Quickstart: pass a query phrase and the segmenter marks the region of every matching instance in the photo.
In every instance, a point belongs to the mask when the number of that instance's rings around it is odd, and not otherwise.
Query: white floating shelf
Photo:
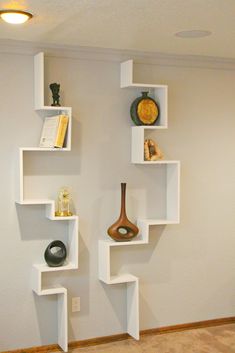
[[[130,274],[122,274],[115,276],[111,276],[110,279],[110,284],[118,284],[132,282],[137,282],[138,280],[138,278],[137,277]]]
[[[138,220],[137,225],[139,229],[139,240],[134,240],[127,242],[116,242],[111,239],[99,240],[99,279],[106,284],[113,285],[126,283],[127,287],[127,332],[134,338],[138,340],[139,338],[139,281],[138,277],[128,273],[123,274],[111,275],[111,248],[121,246],[140,245],[149,244],[149,227],[153,225],[168,224],[173,224],[178,222],[168,220],[142,219],[143,220]]]
[[[42,289],[39,295],[51,295],[66,294],[67,292],[65,288],[63,287],[55,287],[57,288],[52,288]]]
[[[146,241],[141,239],[140,240],[136,240],[124,241],[123,242],[119,241],[118,242],[111,240],[106,239],[102,241],[108,244],[107,245],[111,247],[126,246],[135,245],[146,244]]]
[[[43,104],[43,106],[35,108],[36,111],[42,111],[40,110],[47,111],[53,111],[60,112],[67,111],[71,111],[71,107],[57,106],[44,106]]]
[[[136,83],[132,83],[127,86],[123,86],[120,88],[127,88],[131,87],[136,88],[150,88],[150,89],[152,88],[163,89],[167,88],[167,85],[152,84]]]
[[[121,63],[121,71],[120,88],[141,88],[145,89],[149,88],[151,91],[150,93],[156,101],[158,103],[160,112],[159,116],[156,122],[155,128],[167,128],[168,124],[168,86],[160,84],[150,84],[136,83],[134,76],[134,65],[133,60],[128,60],[128,61]]]
[[[46,199],[22,199],[20,200],[16,200],[16,203],[18,203],[22,205],[52,205],[54,202],[54,200]]]
[[[140,219],[139,222],[143,222],[147,224],[146,225],[150,226],[159,225],[166,225],[175,224],[179,224],[179,219],[172,220],[166,219]]]
[[[166,168],[166,206],[164,219],[153,218],[149,219],[140,219],[136,222],[140,232],[138,237],[134,240],[126,242],[116,242],[110,239],[99,240],[99,279],[105,283],[111,285],[126,283],[127,291],[127,332],[136,339],[139,339],[139,279],[131,274],[118,274],[111,277],[111,248],[120,246],[141,245],[149,243],[149,226],[179,224],[180,204],[180,162],[177,160],[144,161],[144,148],[145,134],[148,130],[163,129],[167,128],[168,113],[167,104],[167,93],[168,89],[166,85],[136,83],[133,76],[133,60],[129,60],[121,64],[121,88],[148,88],[153,89],[155,98],[160,107],[160,116],[155,126],[138,126],[132,127],[132,138],[131,161],[132,163],[144,165],[154,165],[160,168]]]
[[[19,149],[23,151],[21,152],[49,152],[47,151],[52,152],[57,152],[66,151],[70,151],[70,149],[68,148],[51,148],[35,147],[23,147]]]
[[[55,217],[55,201],[50,199],[25,199],[24,190],[24,159],[25,153],[32,152],[62,152],[71,150],[72,107],[60,107],[44,106],[44,53],[38,53],[34,59],[34,81],[35,103],[35,110],[43,117],[64,114],[68,115],[69,119],[64,148],[58,148],[23,147],[19,148],[17,161],[16,190],[16,202],[22,205],[45,205],[46,215],[47,218],[52,221],[66,221],[68,228],[68,237],[66,246],[67,250],[67,262],[65,265],[58,267],[49,267],[46,263],[40,264],[34,264],[32,267],[32,288],[35,293],[41,296],[44,295],[57,295],[58,311],[58,343],[63,350],[67,352],[68,350],[68,324],[67,301],[67,289],[58,285],[52,288],[44,288],[42,284],[43,275],[50,272],[56,272],[70,270],[74,270],[78,268],[78,256],[79,252],[78,235],[78,229],[79,221],[78,216],[62,217]]]
[[[136,128],[142,130],[140,129],[145,130],[153,130],[166,129],[166,127],[164,126],[150,125],[151,126],[146,125],[143,125],[139,126],[133,126],[133,128]]]
[[[179,162],[175,160],[158,160],[156,161],[148,161],[136,162],[133,164],[139,164],[152,165],[156,164],[157,165],[164,165],[175,164]]]
[[[32,266],[40,272],[40,273],[51,272],[64,271],[68,270],[77,269],[77,264],[69,263],[68,264],[58,267],[50,267],[46,264],[35,264]]]
[[[75,215],[72,216],[62,216],[64,217],[60,216],[53,216],[47,217],[51,220],[56,221],[66,221],[75,220],[79,217]]]

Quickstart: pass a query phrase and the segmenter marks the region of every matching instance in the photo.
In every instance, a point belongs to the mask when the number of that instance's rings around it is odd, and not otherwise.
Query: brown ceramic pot
[[[129,241],[137,235],[139,231],[138,227],[128,220],[126,213],[125,201],[126,191],[126,183],[121,183],[121,210],[119,218],[114,224],[109,227],[107,231],[109,236],[114,240],[117,241]]]

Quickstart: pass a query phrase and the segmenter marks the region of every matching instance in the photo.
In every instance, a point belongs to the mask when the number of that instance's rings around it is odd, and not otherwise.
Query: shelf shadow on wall
[[[151,323],[152,327],[150,328],[155,328],[159,326],[159,322],[157,319],[156,315],[155,315],[151,304],[152,304],[151,302],[147,301],[145,297],[141,294],[141,290],[139,296],[139,306],[140,314],[139,312],[140,317],[140,329],[147,329],[151,327],[147,326],[149,327],[145,327],[145,325],[143,325],[143,321],[147,322],[149,326],[149,323]],[[141,318],[145,317],[144,318],[142,321]]]
[[[160,225],[156,226],[150,226],[149,237],[149,243],[147,244],[134,245],[122,246],[115,247],[111,249],[111,260],[113,264],[112,268],[114,273],[124,273],[129,272],[134,275],[138,277],[145,276],[144,272],[145,268],[142,266],[148,266],[151,259],[156,249],[158,244],[160,241],[166,226],[164,225]],[[134,271],[138,271],[138,266],[141,265],[141,270],[144,269],[139,274]],[[132,240],[139,240],[137,238]]]
[[[51,239],[55,233],[58,238],[63,236],[67,231],[67,222],[55,221],[48,220],[45,216],[45,205],[22,205],[16,204],[16,209],[19,226],[20,231],[21,239],[26,241],[35,240]]]
[[[149,244],[115,247],[111,249],[111,275],[119,275],[123,273],[130,273],[133,275],[138,277],[140,281],[140,293],[141,291],[141,284],[145,277],[148,277],[148,264],[157,246],[166,226],[152,226],[150,232]],[[108,285],[102,282],[101,285],[102,286],[107,299],[109,300],[111,308],[113,309],[118,320],[121,326],[127,330],[125,322],[126,318],[126,284],[122,284]],[[148,317],[150,317],[151,321],[155,322],[156,318],[151,311],[150,308],[140,295],[140,304],[148,314]],[[141,266],[141,270],[140,272],[136,266]],[[141,315],[140,317],[140,323],[141,321]]]
[[[56,295],[40,296],[33,292],[33,297],[35,305],[34,305],[36,312],[36,316],[38,327],[39,334],[40,336],[39,345],[43,345],[54,344],[57,340],[57,306]]]
[[[90,255],[89,250],[86,244],[81,236],[79,238],[79,261],[78,270],[70,271],[69,272],[64,281],[63,284],[65,284],[66,288],[69,288],[68,293],[68,325],[69,341],[77,340],[78,338],[79,327],[75,326],[80,323],[74,320],[74,319],[78,317],[88,317],[90,313]],[[72,313],[71,309],[72,297],[80,297],[81,303],[81,308],[79,312]]]
[[[140,165],[136,164],[131,166],[135,171],[135,176],[139,175],[132,181],[133,187],[137,189],[142,191],[141,195],[142,201],[138,203],[144,204],[144,209],[140,210],[143,215],[141,215],[137,218],[143,218],[162,219],[166,218],[167,208],[167,203],[166,196],[167,192],[166,175],[166,167],[163,165],[158,165],[157,167],[154,165]]]
[[[127,331],[126,322],[126,284],[115,284],[109,285],[102,282],[101,281],[101,285],[106,298],[110,304],[110,305],[107,310],[107,311],[106,310],[102,313],[104,314],[102,320],[103,322],[107,322],[107,319],[105,317],[105,311],[111,313],[113,311],[115,314],[115,319],[117,319],[120,325],[120,329],[124,332]],[[112,331],[112,326],[109,326],[110,332],[106,333],[104,334],[107,335],[111,335],[117,333]],[[106,332],[107,332],[107,328],[106,327]]]
[[[120,182],[126,182],[127,184],[126,202],[127,214],[131,221],[137,218],[165,219],[167,212],[167,199],[166,176],[166,169],[163,165],[156,168],[148,166],[143,166],[147,168],[147,172],[142,166],[128,165],[129,164],[122,166],[122,170],[117,164],[117,169],[112,168],[112,179],[107,172],[101,182],[102,195],[103,196],[96,200],[95,211],[98,212],[101,217],[98,219],[105,219],[107,216],[107,227],[118,218],[120,210]],[[102,215],[101,213],[103,209],[107,209],[108,206],[109,212],[106,212]],[[113,220],[111,220],[109,214],[113,214]]]
[[[80,123],[74,120],[73,126],[72,141],[72,147],[71,151],[62,151],[58,150],[50,151],[33,151],[26,152],[24,158],[24,176],[37,175],[43,175],[47,176],[52,175],[79,175],[81,172],[81,148],[82,128]]]

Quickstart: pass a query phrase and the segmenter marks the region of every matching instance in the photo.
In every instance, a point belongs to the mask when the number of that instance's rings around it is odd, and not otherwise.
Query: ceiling
[[[24,0],[20,1],[0,1],[0,9],[15,8],[33,12],[34,18],[23,25],[14,26],[7,24],[0,20],[0,39],[8,39],[34,42],[57,45],[80,46],[132,50],[172,54],[209,56],[227,58],[235,58],[235,0]],[[207,30],[212,32],[212,36],[201,38],[176,38],[175,33],[184,30]]]

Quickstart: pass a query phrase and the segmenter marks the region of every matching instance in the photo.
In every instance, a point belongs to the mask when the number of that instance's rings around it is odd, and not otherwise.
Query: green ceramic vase
[[[148,96],[148,92],[142,92],[142,96],[135,99],[131,105],[130,112],[131,117],[134,124],[138,126],[141,125],[154,125],[159,116],[160,111],[158,105],[154,99]]]

